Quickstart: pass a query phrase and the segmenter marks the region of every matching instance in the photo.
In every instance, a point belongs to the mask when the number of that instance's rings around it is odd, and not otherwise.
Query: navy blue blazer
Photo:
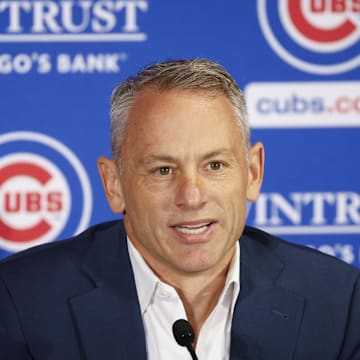
[[[72,239],[53,243],[34,248],[5,260],[0,264],[0,360],[64,360],[80,359],[95,360],[146,360],[146,347],[143,325],[132,271],[126,244],[126,234],[121,220],[98,225]],[[360,359],[360,293],[359,270],[336,259],[307,248],[288,243],[258,230],[247,227],[240,241],[240,293],[234,312],[231,334],[231,359],[266,360],[303,360]]]

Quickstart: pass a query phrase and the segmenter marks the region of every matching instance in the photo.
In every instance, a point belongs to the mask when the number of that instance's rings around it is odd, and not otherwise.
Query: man
[[[113,159],[99,158],[98,165],[107,198],[114,213],[124,213],[123,221],[101,224],[70,240],[45,245],[15,256],[0,264],[0,358],[13,360],[28,359],[152,359],[191,359],[190,354],[174,341],[171,325],[180,318],[187,318],[195,330],[195,350],[199,359],[260,359],[279,360],[360,359],[360,296],[359,271],[345,263],[312,250],[288,243],[255,229],[245,227],[246,201],[255,201],[258,197],[263,176],[264,150],[260,142],[250,146],[246,109],[243,96],[235,82],[221,66],[208,60],[197,59],[164,62],[147,67],[135,77],[124,82],[113,92],[111,113]]]

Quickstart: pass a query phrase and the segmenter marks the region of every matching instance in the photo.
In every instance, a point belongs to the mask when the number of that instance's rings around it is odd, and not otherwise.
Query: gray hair
[[[122,148],[126,134],[127,121],[129,109],[132,105],[137,94],[146,88],[152,87],[159,91],[165,91],[175,89],[205,92],[212,96],[223,94],[229,99],[233,106],[243,138],[243,145],[247,158],[250,146],[250,131],[248,123],[248,116],[245,101],[243,94],[233,78],[221,65],[212,61],[205,59],[187,59],[183,60],[170,60],[147,66],[135,76],[129,78],[114,89],[111,100],[111,145],[113,157],[121,170]]]

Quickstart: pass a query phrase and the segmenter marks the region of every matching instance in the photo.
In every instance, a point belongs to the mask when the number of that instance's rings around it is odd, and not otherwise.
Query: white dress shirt
[[[172,328],[173,323],[179,319],[187,319],[183,304],[175,289],[167,284],[161,281],[148,265],[128,238],[129,254],[135,278],[136,287],[143,319],[146,340],[147,360],[182,360],[191,359],[191,355],[186,348],[178,345],[173,337]],[[230,346],[231,325],[234,307],[240,289],[239,270],[240,272],[239,247],[237,242],[236,250],[229,269],[224,287],[217,304],[205,322],[200,332],[195,350],[199,360],[229,360]]]

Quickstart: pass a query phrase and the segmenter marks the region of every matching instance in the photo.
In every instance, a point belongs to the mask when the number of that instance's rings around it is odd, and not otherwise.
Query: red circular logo
[[[304,47],[311,50],[319,52],[334,52],[342,50],[352,45],[359,40],[360,35],[359,28],[360,1],[334,0],[287,0],[279,2],[282,22],[290,36],[297,42]]]
[[[276,1],[258,0],[258,15],[261,28],[266,39],[274,51],[285,61],[291,65],[306,72],[325,75],[339,73],[351,70],[360,65],[360,0],[280,0]]]
[[[67,222],[71,206],[71,198],[68,184],[64,176],[57,166],[44,157],[29,153],[14,153],[4,157],[0,161],[0,246],[10,251],[17,251],[27,247],[47,242],[55,238],[62,230]]]

